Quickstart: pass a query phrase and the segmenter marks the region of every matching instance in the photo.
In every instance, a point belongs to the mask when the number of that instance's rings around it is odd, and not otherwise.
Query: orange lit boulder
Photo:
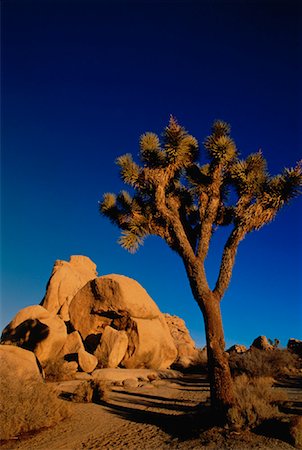
[[[0,345],[0,379],[5,377],[9,374],[15,378],[13,379],[19,379],[23,382],[26,380],[41,380],[42,382],[42,377],[40,371],[36,358],[33,352],[29,351],[13,345]]]
[[[174,363],[184,368],[188,367],[195,364],[199,359],[199,352],[195,345],[195,343],[190,334],[183,319],[182,319],[177,316],[168,314],[164,314],[165,320],[168,326],[172,337],[177,350],[177,357]]]
[[[54,314],[49,313],[46,309],[39,305],[29,306],[19,311],[14,318],[3,331],[1,338],[1,343],[12,344],[34,352],[43,366],[48,360],[56,359],[65,343],[67,336],[67,331],[66,326],[62,319]]]
[[[44,308],[51,312],[58,313],[64,321],[69,321],[69,304],[76,293],[89,281],[97,277],[96,266],[87,256],[75,255],[70,257],[70,261],[57,260],[54,265],[51,276],[48,282],[46,293],[41,303]]]
[[[127,368],[156,368],[160,369],[169,367],[177,357],[177,351],[164,317],[155,303],[141,285],[136,281],[125,276],[112,274],[97,278],[87,283],[75,296],[71,302],[69,308],[70,321],[74,329],[79,331],[86,347],[91,353],[95,352],[101,342],[106,326],[119,331],[125,331],[128,338],[127,350],[120,364]]]

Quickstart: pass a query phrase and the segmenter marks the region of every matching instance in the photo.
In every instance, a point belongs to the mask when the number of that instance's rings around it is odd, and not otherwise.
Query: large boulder
[[[110,326],[119,331],[125,331],[128,338],[128,346],[121,364],[127,368],[167,368],[173,363],[177,355],[177,351],[164,317],[155,303],[139,283],[132,279],[121,275],[112,274],[100,277],[90,281],[75,295],[69,306],[70,321],[74,329],[78,330],[87,348],[93,354],[101,342],[106,327]]]
[[[76,293],[89,281],[97,277],[96,266],[87,256],[75,255],[70,257],[69,262],[62,260],[57,260],[54,265],[51,276],[48,282],[46,293],[41,303],[44,308],[51,312],[58,313],[64,321],[69,321],[69,304]]]
[[[111,368],[116,368],[120,363],[123,359],[126,353],[128,346],[128,336],[125,330],[119,331],[109,326],[107,326],[103,332],[101,341],[94,353],[102,367]]]
[[[185,321],[177,316],[168,314],[164,314],[165,320],[168,326],[172,337],[177,350],[177,359],[175,360],[175,364],[184,368],[188,367],[195,364],[199,359],[199,352],[196,346],[194,341],[190,335],[189,331],[186,326]]]
[[[33,306],[29,306],[19,311],[14,318],[3,331],[1,338],[1,343],[12,344],[34,352],[42,365],[44,366],[48,360],[52,360],[57,358],[63,347],[67,337],[66,325],[61,318],[51,313],[38,304]]]
[[[261,350],[268,351],[266,350],[271,350],[274,348],[273,345],[271,345],[266,337],[267,336],[261,336],[257,337],[253,342],[251,346],[251,348],[255,348]]]
[[[42,380],[41,372],[40,371],[37,360],[33,352],[29,351],[13,345],[0,345],[0,379],[1,379],[9,375],[15,379],[18,379],[23,381],[28,380]]]

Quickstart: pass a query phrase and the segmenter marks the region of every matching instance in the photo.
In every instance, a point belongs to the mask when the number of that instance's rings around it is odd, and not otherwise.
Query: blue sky
[[[301,36],[297,35],[301,27],[301,8],[298,1],[158,1],[4,0],[2,4],[2,65],[1,238],[1,329],[23,307],[40,302],[55,259],[68,259],[71,254],[86,254],[97,264],[99,274],[118,273],[133,277],[143,285],[162,310],[183,317],[197,344],[203,347],[205,340],[202,316],[192,297],[182,262],[159,238],[150,237],[136,255],[130,255],[116,244],[120,232],[98,213],[98,203],[104,192],[115,192],[123,188],[114,161],[117,156],[129,152],[137,156],[139,135],[147,131],[161,133],[172,113],[201,144],[215,119],[227,120],[232,126],[232,134],[243,157],[261,148],[273,175],[287,166],[293,166],[301,156]],[[302,338],[302,274],[301,196],[281,211],[273,223],[247,237],[240,246],[230,287],[222,302],[223,319],[227,346],[236,342],[249,345],[256,336],[264,334],[271,338],[279,338],[284,346],[290,337]],[[208,279],[214,284],[225,235],[222,230],[215,238],[207,262]]]

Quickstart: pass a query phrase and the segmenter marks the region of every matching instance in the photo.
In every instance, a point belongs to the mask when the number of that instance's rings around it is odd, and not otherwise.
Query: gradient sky
[[[115,192],[123,188],[114,161],[117,156],[129,152],[137,156],[139,135],[147,131],[161,133],[171,114],[202,143],[215,119],[227,120],[232,126],[232,134],[243,157],[261,148],[273,175],[301,159],[301,34],[301,9],[298,1],[164,1],[2,0],[2,125],[1,182],[2,192],[1,215],[1,330],[20,308],[41,302],[55,259],[68,259],[73,254],[87,255],[97,264],[99,274],[118,273],[133,277],[141,283],[163,311],[182,316],[198,346],[205,345],[203,318],[191,294],[181,259],[159,238],[148,238],[137,254],[131,255],[117,245],[119,231],[98,213],[98,203],[104,192]],[[240,246],[230,287],[221,304],[227,345],[238,343],[249,345],[256,336],[264,334],[271,338],[279,338],[284,346],[290,337],[302,338],[302,217],[302,197],[281,211],[273,223],[247,236]],[[220,231],[215,238],[207,262],[208,278],[213,285],[217,274],[225,233]]]

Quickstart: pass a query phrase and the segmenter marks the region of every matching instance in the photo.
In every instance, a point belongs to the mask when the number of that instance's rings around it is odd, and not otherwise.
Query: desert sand
[[[210,419],[206,412],[206,406],[209,395],[209,386],[205,377],[198,374],[188,374],[181,378],[173,379],[157,380],[138,388],[126,389],[121,386],[112,386],[107,399],[102,404],[86,403],[71,403],[72,409],[72,416],[52,428],[45,429],[37,433],[26,435],[14,440],[3,442],[0,448],[4,450],[47,450],[120,449],[143,450],[174,449],[256,449],[294,449],[292,445],[280,439],[250,432],[234,433],[216,427],[212,429]],[[296,408],[295,414],[302,413],[302,392],[295,385],[286,387],[290,400],[296,400],[289,405]],[[70,381],[59,385],[64,392],[70,391]],[[282,430],[274,430],[275,436],[277,431],[282,434]]]

